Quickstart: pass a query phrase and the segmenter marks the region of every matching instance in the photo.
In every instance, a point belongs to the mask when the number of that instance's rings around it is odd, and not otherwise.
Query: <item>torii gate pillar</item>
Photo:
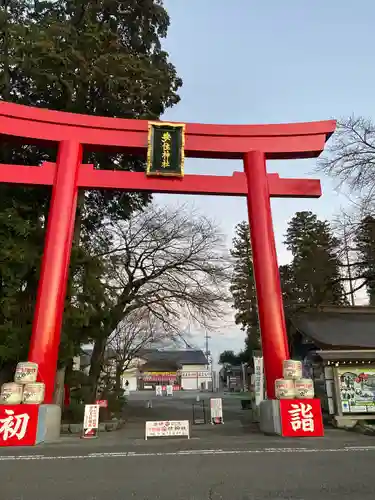
[[[244,154],[244,168],[247,180],[247,202],[253,260],[253,267],[255,278],[262,349],[266,378],[267,395],[272,399],[275,394],[274,380],[282,377],[282,371],[283,361],[289,359],[289,354],[279,273],[271,212],[269,185],[267,177],[265,154],[259,151],[252,151]]]

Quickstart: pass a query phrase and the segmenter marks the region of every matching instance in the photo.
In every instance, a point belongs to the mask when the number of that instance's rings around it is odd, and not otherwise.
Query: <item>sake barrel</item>
[[[36,382],[34,383],[24,384],[23,398],[22,402],[25,404],[42,404],[44,400],[45,390],[45,384]]]
[[[312,379],[308,379],[304,378],[306,379],[299,379],[295,380],[295,397],[298,398],[305,399],[314,398],[314,386],[313,381]]]
[[[23,390],[23,385],[12,382],[8,383],[4,383],[1,388],[0,397],[0,404],[7,404],[11,405],[15,404],[19,404],[22,402]]]
[[[36,363],[28,362],[21,362],[17,364],[14,380],[17,383],[25,384],[28,383],[33,383],[37,381],[38,366]]]
[[[278,379],[276,380],[275,381],[275,395],[277,399],[294,399],[295,397],[295,390],[294,381],[290,379]]]
[[[302,377],[302,363],[301,361],[291,360],[285,360],[283,363],[283,378],[285,379],[289,379],[293,380],[296,379],[301,379]]]

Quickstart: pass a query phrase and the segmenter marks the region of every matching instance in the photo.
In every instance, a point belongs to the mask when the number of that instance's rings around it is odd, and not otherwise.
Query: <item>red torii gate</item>
[[[270,125],[222,125],[186,124],[185,157],[243,159],[245,173],[237,172],[230,176],[187,175],[182,178],[151,178],[142,173],[97,170],[91,165],[81,165],[83,147],[88,150],[126,151],[146,156],[148,142],[148,122],[144,120],[109,118],[74,114],[0,102],[0,135],[7,139],[22,138],[25,143],[58,143],[57,163],[45,163],[41,166],[0,165],[0,182],[30,185],[52,185],[52,195],[28,360],[39,364],[39,379],[46,384],[45,403],[52,403],[62,320],[77,203],[78,189],[122,189],[128,191],[148,191],[158,193],[207,194],[247,197],[263,354],[268,398],[275,398],[274,381],[282,376],[282,362],[289,357],[281,292],[269,197],[321,197],[320,180],[284,179],[275,174],[266,174],[266,159],[316,158],[323,150],[327,140],[335,130],[336,121]]]

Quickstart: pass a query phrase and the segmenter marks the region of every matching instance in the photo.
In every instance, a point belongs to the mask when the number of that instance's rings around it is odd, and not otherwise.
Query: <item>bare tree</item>
[[[363,272],[357,249],[356,236],[362,219],[359,213],[350,206],[349,209],[341,207],[340,212],[333,218],[332,227],[339,243],[338,252],[337,254],[340,260],[340,264],[343,284],[346,290],[345,294],[349,297],[351,305],[354,306],[356,302],[356,293],[367,286],[367,279]]]
[[[349,190],[349,195],[354,197],[353,203],[357,210],[361,212],[373,209],[375,201],[375,126],[371,120],[360,117],[353,116],[345,119],[338,120],[337,129],[327,148],[326,153],[318,162],[318,169],[338,180],[340,186],[346,185]]]
[[[364,218],[368,215],[374,213],[375,205],[375,125],[370,119],[352,116],[348,118],[338,120],[337,129],[327,148],[325,155],[318,161],[318,170],[322,171],[338,181],[338,186],[349,201],[347,208],[341,209],[335,221],[335,231],[342,244],[343,267],[345,271],[345,278],[349,285],[349,293],[354,305],[354,293],[367,286],[368,280],[363,271],[363,265],[358,256],[355,240],[357,232]]]
[[[126,221],[112,221],[95,238],[101,241],[92,242],[95,248],[106,246],[105,255],[101,256],[105,271],[102,280],[106,289],[104,297],[98,307],[98,317],[95,323],[94,347],[91,362],[90,372],[91,386],[96,391],[107,340],[117,327],[131,314],[141,310],[157,320],[164,331],[177,334],[180,321],[189,317],[195,322],[210,329],[212,322],[228,313],[227,303],[229,302],[228,283],[230,264],[223,237],[216,225],[204,216],[188,211],[187,207],[172,208],[151,206],[144,211],[139,211]]]
[[[107,353],[106,358],[108,361],[106,373],[108,378],[114,378],[115,384],[114,384],[117,395],[121,388],[121,377],[124,371],[130,367],[132,363],[141,353],[143,349],[163,345],[167,342],[172,343],[179,343],[180,335],[170,328],[164,329],[161,323],[147,308],[142,308],[133,311],[126,315],[123,321],[121,321],[109,338],[107,344]]]

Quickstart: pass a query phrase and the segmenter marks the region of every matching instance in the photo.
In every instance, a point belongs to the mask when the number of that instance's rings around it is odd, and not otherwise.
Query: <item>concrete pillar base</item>
[[[261,432],[268,435],[282,435],[280,413],[280,406],[278,400],[264,400],[260,402],[259,409],[259,427]]]
[[[61,418],[61,409],[59,405],[47,404],[43,404],[39,406],[39,409],[37,431],[36,440],[35,444],[58,442],[60,438]]]
[[[348,417],[348,416],[341,417],[339,416],[335,416],[334,419],[334,423],[336,428],[343,429],[354,428],[357,424],[358,423],[358,419]]]

